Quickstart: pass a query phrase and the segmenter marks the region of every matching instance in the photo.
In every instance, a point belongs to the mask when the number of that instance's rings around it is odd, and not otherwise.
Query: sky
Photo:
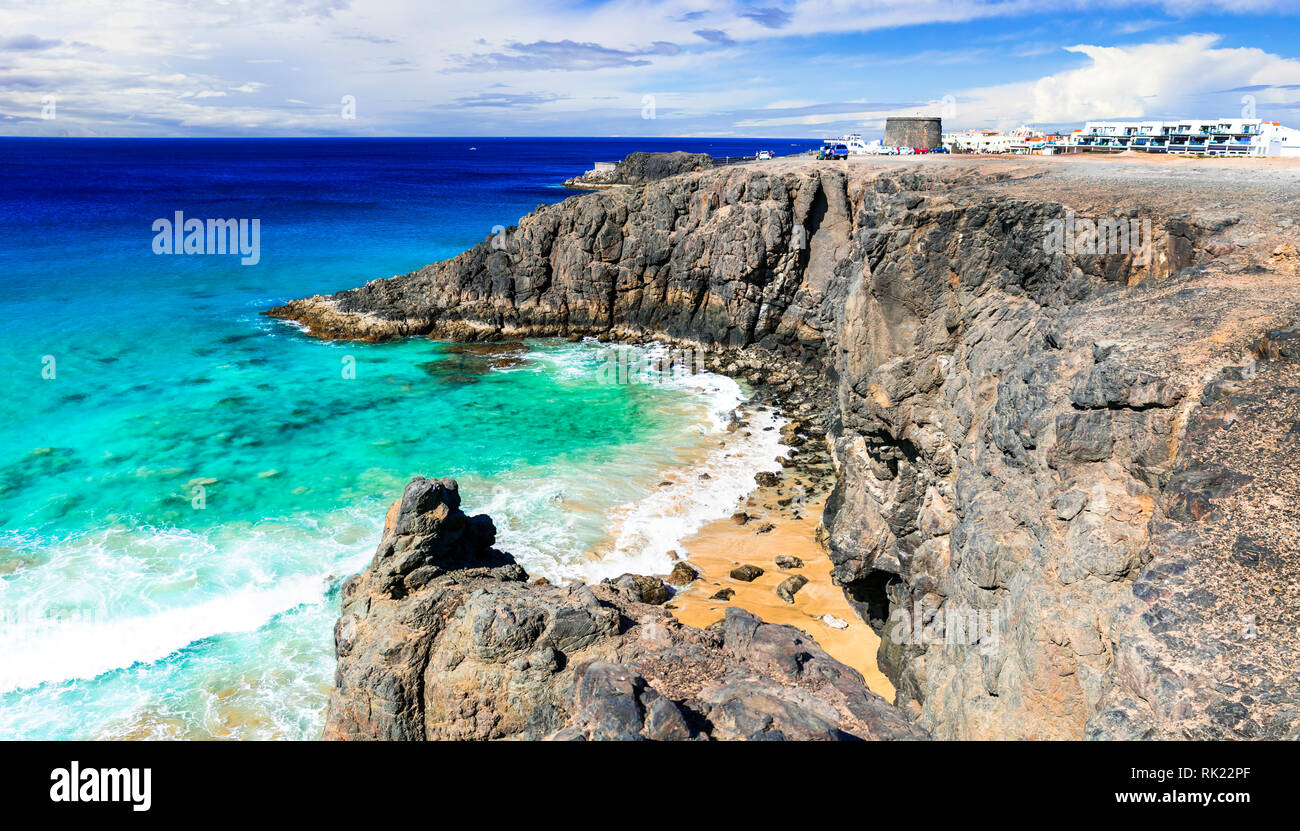
[[[455,0],[201,0],[0,0],[0,136],[733,136],[819,138],[855,132],[877,139],[889,115],[940,115],[947,129],[1033,125],[1047,129],[1073,128],[1090,119],[1260,117],[1300,128],[1300,0],[667,0]]]

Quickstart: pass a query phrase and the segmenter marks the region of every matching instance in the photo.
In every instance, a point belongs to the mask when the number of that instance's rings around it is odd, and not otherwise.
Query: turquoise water
[[[492,513],[501,541],[531,572],[559,579],[663,568],[667,549],[711,514],[723,513],[776,451],[769,443],[718,451],[722,417],[744,397],[734,382],[710,377],[653,385],[602,385],[598,370],[609,355],[595,343],[530,342],[517,361],[498,366],[427,340],[375,345],[318,342],[261,313],[280,301],[405,271],[457,251],[541,202],[569,195],[544,184],[557,171],[577,172],[548,156],[529,171],[471,182],[423,144],[230,146],[68,143],[62,151],[27,142],[8,145],[0,201],[0,312],[8,323],[0,354],[10,383],[0,405],[0,736],[11,738],[315,738],[333,673],[332,636],[340,580],[365,566],[378,540],[384,512],[412,475],[451,475],[460,479],[467,510]],[[261,263],[248,268],[229,256],[154,256],[150,222],[176,209],[193,216],[258,216],[262,221]],[[685,482],[701,464],[717,475],[696,500],[666,500],[655,486],[666,476]],[[446,192],[469,187],[474,197],[447,201]]]

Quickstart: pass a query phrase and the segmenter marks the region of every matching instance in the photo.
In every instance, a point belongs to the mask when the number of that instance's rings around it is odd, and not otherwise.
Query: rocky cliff
[[[324,734],[328,739],[423,739],[684,740],[699,739],[800,740],[905,739],[925,736],[884,700],[868,690],[859,673],[833,660],[797,628],[767,624],[739,609],[729,609],[723,622],[704,631],[683,626],[662,608],[646,603],[641,580],[563,587],[527,583],[527,575],[510,555],[493,549],[494,531],[489,517],[464,515],[455,481],[415,479],[389,513],[381,543],[368,569],[344,583],[342,613],[335,630],[338,667]]]
[[[294,301],[274,311],[322,337],[378,340],[417,335],[462,340],[588,335],[619,339],[668,339],[709,348],[717,366],[761,382],[779,366],[775,396],[797,402],[835,459],[836,484],[823,521],[837,579],[862,615],[884,634],[879,662],[896,684],[901,713],[937,738],[1300,737],[1300,680],[1288,662],[1297,645],[1296,386],[1295,325],[1300,319],[1300,279],[1294,242],[1300,181],[1294,168],[1262,176],[1219,168],[1175,170],[1116,161],[935,159],[836,166],[781,162],[692,174],[576,198],[541,208],[509,231],[445,262],[328,297]],[[1066,246],[1044,244],[1052,231],[1087,217],[1134,229],[1134,240],[1096,252],[1085,232]]]

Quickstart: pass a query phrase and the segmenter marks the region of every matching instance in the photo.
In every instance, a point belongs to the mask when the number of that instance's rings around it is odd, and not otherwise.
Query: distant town
[[[1068,133],[1047,132],[1025,124],[1008,132],[994,129],[969,129],[944,132],[939,117],[887,118],[883,140],[866,141],[857,133],[826,141],[822,154],[833,159],[841,155],[906,155],[931,152],[950,153],[1045,155],[1092,152],[1113,153],[1124,152],[1233,157],[1300,157],[1300,130],[1258,118],[1127,121],[1090,121]]]

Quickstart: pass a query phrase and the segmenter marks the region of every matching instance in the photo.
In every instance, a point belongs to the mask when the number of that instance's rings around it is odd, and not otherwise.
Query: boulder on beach
[[[613,585],[627,592],[630,598],[636,602],[657,605],[665,603],[669,597],[669,591],[664,581],[657,577],[629,574],[625,574],[611,581]]]
[[[666,578],[666,582],[674,585],[683,586],[688,584],[698,578],[699,572],[692,566],[684,562],[677,562],[669,576]]]
[[[808,579],[802,575],[793,575],[785,580],[777,587],[776,592],[779,597],[787,603],[794,604],[794,595],[808,583]]]
[[[745,582],[751,582],[764,573],[762,568],[749,564],[745,564],[732,569],[730,573],[730,577],[737,580]]]

